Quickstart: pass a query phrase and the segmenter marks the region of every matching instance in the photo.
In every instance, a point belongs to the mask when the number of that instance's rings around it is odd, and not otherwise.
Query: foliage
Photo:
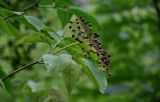
[[[160,51],[159,22],[154,5],[153,5],[156,0],[103,0],[88,0],[84,1],[78,0],[37,0],[28,1],[26,0],[22,1],[18,0],[8,1],[0,1],[0,80],[0,101],[4,102],[17,101],[24,102],[28,101],[39,102],[86,102],[84,101],[93,102],[105,102],[109,101],[114,102],[158,102],[160,101],[160,89],[159,84],[160,74],[159,76],[160,68]],[[88,44],[78,42],[72,38],[73,33],[69,29],[69,21],[81,16],[83,17],[92,24],[93,31],[101,33],[99,39],[104,49],[108,50],[111,57],[110,71],[112,74],[111,78],[107,76],[106,72],[103,72],[102,66],[97,63],[97,55],[86,53],[91,56],[91,60],[83,51],[82,48],[86,48],[89,49]],[[15,76],[10,76],[5,79],[3,79],[13,71],[18,71],[13,74]],[[19,65],[22,70],[19,71]]]

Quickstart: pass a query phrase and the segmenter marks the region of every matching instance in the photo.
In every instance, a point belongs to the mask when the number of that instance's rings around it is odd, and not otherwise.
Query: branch
[[[156,11],[158,19],[159,25],[160,23],[160,8],[159,10],[158,1],[160,0],[153,0],[154,7]]]
[[[39,63],[41,61],[37,60],[39,61],[36,61],[21,67],[22,68],[19,68],[16,70],[12,72],[3,78],[2,77],[2,81],[3,81],[14,75],[22,70],[23,70],[30,67],[35,64]]]
[[[37,5],[40,0],[37,0],[36,2],[25,8],[19,11],[20,12],[25,12],[37,6]],[[8,17],[3,18],[3,20],[6,20],[12,17],[17,16],[17,14],[11,14],[13,15],[9,15]]]

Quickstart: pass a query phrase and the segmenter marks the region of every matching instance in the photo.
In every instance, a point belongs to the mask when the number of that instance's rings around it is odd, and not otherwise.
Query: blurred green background
[[[44,24],[56,31],[62,31],[67,32],[67,27],[63,29],[61,24],[55,7],[60,7],[62,6],[68,8],[73,6],[82,10],[97,19],[100,25],[98,32],[100,33],[102,46],[108,51],[111,56],[111,62],[110,71],[113,75],[108,79],[108,86],[106,89],[105,94],[101,94],[96,87],[93,82],[90,81],[86,75],[82,75],[80,81],[78,82],[70,95],[67,94],[67,91],[63,83],[56,77],[56,73],[52,72],[47,72],[44,65],[35,65],[34,68],[20,72],[7,82],[7,90],[11,94],[0,93],[0,101],[3,102],[74,102],[160,102],[160,32],[160,17],[158,17],[155,7],[160,5],[160,0],[72,0],[40,0],[38,7],[30,10],[25,13],[25,15],[31,15],[36,17],[43,21]],[[48,45],[41,43],[21,45],[22,46],[15,46],[15,41],[25,34],[34,32],[27,26],[18,17],[14,17],[6,21],[8,25],[8,32],[4,32],[1,28],[4,26],[0,26],[0,76],[11,71],[36,59],[43,55],[47,50]],[[9,14],[4,10],[19,11],[27,7],[35,2],[34,0],[0,0],[0,15],[2,18]]]

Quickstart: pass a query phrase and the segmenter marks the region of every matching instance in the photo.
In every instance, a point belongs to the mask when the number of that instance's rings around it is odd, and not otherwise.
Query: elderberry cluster
[[[99,61],[98,62],[106,69],[104,70],[108,72],[108,74],[109,76],[110,74],[108,70],[109,70],[110,59],[109,61],[110,54],[109,56],[106,51],[101,47],[101,43],[98,40],[99,34],[94,32],[92,29],[92,24],[88,21],[83,18],[84,17],[78,17],[80,18],[75,19],[77,20],[71,21],[70,22],[69,30],[70,28],[74,34],[72,35],[72,39],[73,38],[77,41],[81,43],[85,43],[86,45],[86,42],[88,46],[89,45],[90,50],[89,50],[90,52],[88,53],[92,52],[97,55]],[[82,51],[84,52],[87,50],[84,48],[82,48]]]

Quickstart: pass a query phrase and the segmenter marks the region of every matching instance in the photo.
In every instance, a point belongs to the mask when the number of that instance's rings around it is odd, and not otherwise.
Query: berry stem
[[[78,44],[80,42],[75,42],[70,44],[66,46],[65,46],[62,48],[53,53],[54,54],[55,54],[71,46]]]

